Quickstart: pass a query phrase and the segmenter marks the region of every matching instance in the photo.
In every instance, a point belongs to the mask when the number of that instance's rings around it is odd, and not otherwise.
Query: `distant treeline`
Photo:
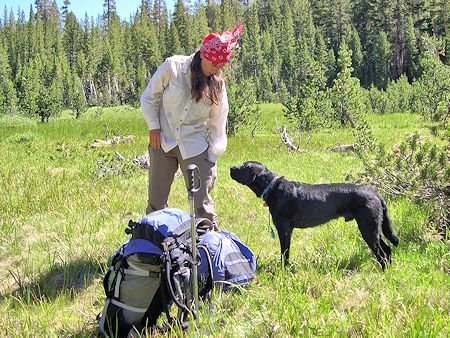
[[[242,83],[251,84],[254,88],[254,96],[259,101],[282,101],[288,98],[303,96],[304,84],[329,87],[335,85],[343,68],[337,57],[344,45],[351,59],[351,75],[359,80],[362,87],[383,89],[403,75],[411,83],[423,73],[420,59],[425,51],[445,65],[450,65],[450,0],[266,0],[244,1],[232,0],[186,1],[178,0],[170,17],[164,0],[143,0],[129,20],[122,20],[117,16],[115,0],[104,0],[104,14],[96,18],[89,17],[77,18],[71,11],[69,0],[65,0],[62,8],[58,8],[54,1],[36,0],[29,10],[28,21],[23,9],[14,14],[5,8],[3,17],[0,21],[0,114],[15,113],[38,116],[44,121],[67,107],[81,114],[87,106],[100,105],[136,104],[149,78],[164,59],[172,54],[191,54],[196,50],[207,33],[232,29],[240,21],[245,26],[232,61],[225,69],[228,82],[235,87]],[[323,84],[317,83],[318,78],[324,78]]]

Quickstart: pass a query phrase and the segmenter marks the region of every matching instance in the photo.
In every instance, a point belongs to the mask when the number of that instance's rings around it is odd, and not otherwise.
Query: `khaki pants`
[[[167,153],[160,149],[155,149],[149,146],[150,165],[149,176],[148,201],[146,213],[162,209],[168,206],[167,202],[171,186],[173,182],[175,174],[179,166],[184,176],[186,187],[188,186],[187,177],[187,168],[189,164],[194,164],[198,167],[201,183],[200,189],[194,193],[194,203],[196,216],[206,218],[212,221],[216,229],[218,229],[218,220],[214,210],[213,200],[209,194],[213,187],[217,176],[217,169],[215,164],[208,161],[206,151],[194,157],[183,160],[178,147],[176,147]]]

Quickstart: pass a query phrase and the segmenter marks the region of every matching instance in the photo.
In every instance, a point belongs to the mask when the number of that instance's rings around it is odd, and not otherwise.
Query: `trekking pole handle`
[[[200,175],[198,167],[194,164],[190,164],[187,168],[188,186],[188,193],[192,194],[196,192],[200,189],[201,182],[200,179]]]

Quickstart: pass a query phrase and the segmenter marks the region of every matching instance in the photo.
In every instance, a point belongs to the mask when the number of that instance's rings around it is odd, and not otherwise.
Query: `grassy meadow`
[[[291,266],[284,270],[279,267],[279,241],[270,237],[268,211],[249,189],[231,180],[228,167],[250,160],[262,162],[278,174],[291,179],[312,183],[343,182],[347,175],[360,169],[361,165],[353,154],[329,151],[334,145],[353,143],[351,130],[325,130],[312,134],[291,135],[302,153],[288,153],[275,128],[285,122],[280,104],[262,104],[263,115],[255,137],[244,131],[236,136],[230,136],[228,149],[218,162],[218,178],[213,196],[222,228],[236,233],[258,256],[257,275],[251,286],[239,292],[213,295],[214,311],[201,313],[197,334],[193,326],[187,336],[234,337],[286,337],[309,336],[388,337],[449,337],[450,330],[450,244],[437,240],[432,230],[423,226],[428,212],[403,200],[387,199],[391,220],[401,242],[393,251],[393,264],[383,273],[362,238],[354,221],[334,220],[321,227],[295,230],[291,247]],[[78,121],[67,114],[45,125],[29,119],[6,117],[0,119],[0,337],[88,337],[97,335],[96,315],[102,310],[104,297],[101,280],[108,258],[126,238],[124,230],[129,219],[139,220],[143,215],[147,199],[147,172],[130,163],[132,159],[146,152],[147,134],[146,125],[138,109],[124,106],[106,109],[91,109]],[[420,130],[425,136],[430,133],[418,115],[393,114],[367,117],[376,138],[388,146],[394,146],[409,132]],[[190,211],[182,178],[177,177],[172,188],[169,205]],[[94,149],[90,146],[95,139],[109,139],[115,135],[135,135],[135,142]],[[115,159],[116,150],[126,159],[125,165]],[[109,171],[100,169],[112,166]]]

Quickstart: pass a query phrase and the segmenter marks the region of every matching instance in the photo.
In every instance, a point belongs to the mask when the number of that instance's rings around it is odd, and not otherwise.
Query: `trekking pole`
[[[194,193],[198,191],[200,187],[200,177],[198,168],[195,164],[191,164],[187,167],[188,187],[188,197],[190,205],[191,229],[192,251],[192,256],[193,264],[192,271],[193,287],[193,291],[195,311],[198,313],[199,305],[198,284],[197,263],[197,253],[196,230],[195,210],[194,201]]]

